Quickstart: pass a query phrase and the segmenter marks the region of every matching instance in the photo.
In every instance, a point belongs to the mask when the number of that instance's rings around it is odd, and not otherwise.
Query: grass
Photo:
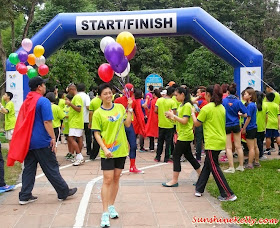
[[[4,167],[5,173],[5,180],[6,184],[10,185],[15,184],[18,179],[21,172],[21,164],[18,162],[16,162],[14,166],[10,167],[7,167],[6,164],[8,150],[2,148],[2,155],[4,159],[5,163]]]
[[[246,170],[243,172],[236,172],[233,174],[225,174],[227,180],[231,188],[239,199],[233,202],[222,202],[222,208],[232,217],[236,216],[242,218],[246,216],[251,216],[252,219],[256,218],[257,220],[261,218],[266,218],[270,219],[274,218],[280,220],[280,171],[279,173],[280,165],[280,160],[273,160],[261,162],[262,167],[251,170]],[[212,196],[216,197],[220,194],[213,178],[212,177],[207,186],[207,189]],[[254,225],[254,227],[279,227],[280,222],[276,225]],[[228,166],[227,164],[221,164],[221,167],[224,168]],[[244,227],[248,227],[250,225],[241,225]]]

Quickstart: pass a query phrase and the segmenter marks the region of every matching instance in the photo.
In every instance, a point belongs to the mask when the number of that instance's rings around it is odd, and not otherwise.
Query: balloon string
[[[5,82],[3,82],[0,86],[1,89],[2,87],[6,82],[8,80],[5,80]]]
[[[46,42],[53,33],[60,27],[62,30],[61,24],[59,24],[52,32],[41,44],[42,45]]]
[[[115,89],[117,89],[120,93],[124,95],[124,94],[117,86],[113,85]]]

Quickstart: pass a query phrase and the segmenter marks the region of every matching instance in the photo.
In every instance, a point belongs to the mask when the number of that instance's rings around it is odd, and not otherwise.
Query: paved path
[[[137,167],[147,167],[144,174],[136,174],[124,173],[121,178],[120,188],[115,205],[120,215],[120,219],[111,220],[111,228],[146,227],[219,227],[218,225],[205,225],[192,224],[192,220],[194,216],[202,218],[223,217],[229,217],[220,207],[220,202],[212,197],[207,193],[202,197],[198,198],[194,196],[194,188],[193,183],[196,179],[196,173],[188,162],[183,162],[178,188],[166,188],[161,186],[161,183],[169,180],[172,176],[172,164],[155,163],[153,160],[155,153],[147,152],[143,153],[137,152]],[[33,194],[39,198],[36,202],[26,205],[18,205],[18,195],[20,188],[0,196],[0,215],[1,227],[5,228],[12,227],[18,228],[55,227],[73,227],[78,224],[76,227],[99,227],[102,208],[100,193],[102,179],[93,184],[92,192],[88,182],[103,175],[100,169],[100,160],[89,161],[79,167],[69,166],[61,170],[62,175],[70,187],[78,187],[78,191],[76,195],[62,202],[58,202],[56,193],[45,176],[37,178],[33,192]],[[61,168],[71,163],[63,158],[66,153],[66,145],[59,145],[57,156]],[[125,170],[129,169],[129,161],[127,160]],[[41,168],[38,167],[37,175],[42,173]],[[86,192],[89,193],[88,202],[86,199]],[[227,227],[226,225],[220,225],[220,227]]]

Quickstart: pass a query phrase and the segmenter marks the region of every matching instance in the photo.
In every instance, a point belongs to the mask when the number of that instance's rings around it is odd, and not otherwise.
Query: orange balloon
[[[30,54],[29,53],[28,58],[27,60],[30,65],[35,65],[35,60],[36,56],[34,54]]]

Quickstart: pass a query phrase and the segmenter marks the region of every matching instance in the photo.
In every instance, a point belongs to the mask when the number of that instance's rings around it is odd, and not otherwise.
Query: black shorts
[[[118,158],[108,158],[110,159],[101,158],[101,170],[114,170],[115,168],[120,169],[124,169],[124,168],[126,157],[120,157]]]
[[[257,128],[253,128],[255,129],[247,130],[246,131],[246,139],[255,139],[257,135]]]
[[[241,132],[240,131],[240,127],[241,126],[238,125],[234,126],[226,127],[226,134],[237,133]]]

